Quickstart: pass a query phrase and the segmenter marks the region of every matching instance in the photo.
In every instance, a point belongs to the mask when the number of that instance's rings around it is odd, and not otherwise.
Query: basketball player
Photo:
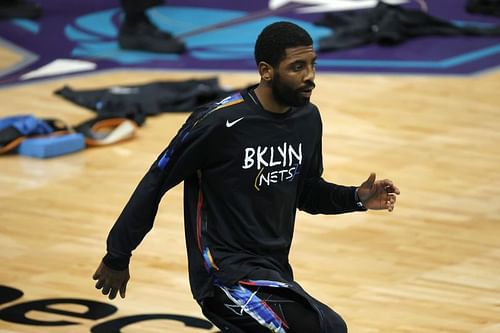
[[[191,289],[204,314],[223,332],[346,333],[346,323],[335,311],[311,296],[294,280],[288,257],[292,239],[297,208],[310,213],[336,214],[373,209],[393,210],[399,190],[390,180],[377,180],[374,172],[359,187],[338,185],[322,179],[322,124],[317,107],[309,102],[314,86],[316,56],[310,35],[296,24],[278,21],[266,27],[258,37],[255,47],[255,58],[261,79],[260,83],[193,113],[144,176],[110,232],[107,241],[107,253],[94,275],[96,287],[112,299],[119,293],[124,298],[129,277],[128,265],[131,254],[152,227],[159,203],[165,192],[184,180],[185,228]]]

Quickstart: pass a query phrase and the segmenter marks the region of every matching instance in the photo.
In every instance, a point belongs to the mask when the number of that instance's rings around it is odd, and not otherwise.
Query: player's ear
[[[274,75],[274,71],[273,67],[269,64],[263,61],[261,61],[258,65],[259,74],[260,74],[262,80],[268,82],[272,81]]]

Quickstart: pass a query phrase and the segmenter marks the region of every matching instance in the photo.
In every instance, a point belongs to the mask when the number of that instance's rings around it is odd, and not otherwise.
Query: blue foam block
[[[85,148],[85,140],[83,135],[79,133],[71,133],[71,134],[51,136],[47,137],[30,138],[23,140],[18,149],[18,154],[38,158],[48,158],[67,154],[79,151]]]

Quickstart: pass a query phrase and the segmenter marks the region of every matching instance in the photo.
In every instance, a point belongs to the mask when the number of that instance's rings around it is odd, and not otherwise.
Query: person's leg
[[[185,52],[185,46],[183,42],[175,38],[169,33],[158,29],[150,20],[146,13],[146,9],[162,4],[163,0],[121,0],[121,5],[124,12],[123,20],[120,29],[118,38],[119,46],[124,49],[138,50],[162,53],[181,53]]]
[[[212,322],[216,327],[220,329],[221,332],[226,333],[244,333],[247,332],[239,328],[226,319],[228,314],[219,313],[221,311],[217,309],[217,305],[213,299],[209,299],[211,300],[206,300],[200,304],[202,311],[206,318]],[[248,317],[249,321],[251,319],[252,323],[255,325],[253,318]],[[268,329],[266,333],[270,333]],[[232,321],[229,317],[228,319]]]
[[[239,333],[243,332],[250,333],[266,333],[270,332],[283,333],[321,333],[319,314],[304,298],[290,290],[283,288],[256,287],[251,289],[239,287],[236,293],[233,288],[223,290],[216,288],[214,297],[206,299],[202,307],[205,315],[223,332]],[[331,311],[342,323],[337,331],[327,331],[334,333],[345,333],[345,323],[335,312]],[[325,311],[321,311],[324,317]]]
[[[124,13],[123,24],[129,27],[133,27],[137,25],[144,22],[151,22],[146,14],[146,11],[150,8],[163,4],[163,1],[159,0],[143,0],[139,1],[135,0],[121,0],[120,2]]]
[[[139,1],[135,0],[121,0],[121,5],[123,9],[126,14],[133,13],[137,13],[144,12],[148,9],[165,3],[161,0],[143,0]]]
[[[40,5],[36,2],[29,0],[0,0],[0,19],[22,18],[23,19],[36,19],[40,17],[42,13],[42,9]]]
[[[257,294],[275,313],[279,315],[287,326],[286,332],[293,333],[306,332],[317,333],[321,332],[319,314],[305,299],[292,291],[284,288],[271,288],[261,287],[257,289]]]
[[[321,320],[323,328],[322,327],[322,332],[347,333],[348,331],[347,325],[343,318],[339,314],[333,310],[328,306],[318,301],[311,297],[311,301],[319,312],[321,313],[322,320]]]

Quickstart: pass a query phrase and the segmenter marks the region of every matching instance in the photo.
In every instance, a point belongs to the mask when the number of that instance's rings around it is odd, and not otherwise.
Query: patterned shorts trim
[[[276,287],[286,287],[287,285],[281,282],[262,280],[255,280],[251,281],[242,281],[240,284],[230,287],[225,286],[219,283],[216,284],[235,305],[226,305],[229,309],[239,315],[243,315],[243,311],[250,316],[263,326],[267,328],[272,332],[277,333],[286,333],[285,329],[288,328],[286,324],[269,306],[266,302],[257,296],[257,291],[253,291],[244,287],[244,284],[255,286]]]

